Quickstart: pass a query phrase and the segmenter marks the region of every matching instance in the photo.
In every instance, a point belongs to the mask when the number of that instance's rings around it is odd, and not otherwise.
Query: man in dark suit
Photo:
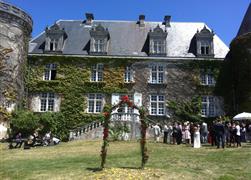
[[[218,121],[215,126],[215,132],[217,144],[217,148],[219,148],[221,143],[222,147],[222,148],[226,147],[224,146],[225,144],[225,140],[224,135],[225,137],[225,131],[224,126],[221,121]]]

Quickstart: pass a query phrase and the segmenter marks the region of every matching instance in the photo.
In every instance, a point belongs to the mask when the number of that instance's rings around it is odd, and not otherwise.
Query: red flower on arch
[[[126,95],[124,96],[122,96],[121,99],[122,102],[129,102],[130,101],[128,96]]]

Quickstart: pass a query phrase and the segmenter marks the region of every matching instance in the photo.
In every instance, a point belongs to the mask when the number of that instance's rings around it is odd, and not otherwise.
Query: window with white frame
[[[200,47],[201,53],[201,55],[209,55],[210,53],[210,43],[207,41],[202,41],[201,44],[201,49]]]
[[[165,45],[164,40],[160,39],[162,40],[153,40],[152,44],[153,42],[153,52],[151,53],[156,54],[161,54],[165,53]]]
[[[88,113],[98,113],[102,112],[103,106],[103,94],[88,94]]]
[[[55,64],[48,64],[45,66],[44,79],[45,80],[55,80],[56,78],[56,73],[57,65]]]
[[[91,81],[96,82],[103,81],[103,68],[104,70],[103,64],[95,64],[97,65],[92,66],[91,77]]]
[[[152,65],[151,66],[151,74],[150,83],[155,84],[162,84],[164,81],[164,66],[160,64],[154,64]]]
[[[129,83],[133,81],[133,72],[131,66],[126,66],[125,71],[124,77],[124,81],[125,83]]]
[[[53,93],[41,93],[40,98],[40,110],[41,112],[54,111],[55,99],[55,94]]]
[[[161,116],[165,115],[165,99],[164,95],[150,95],[150,115],[156,115]]]
[[[215,85],[215,82],[213,74],[209,73],[206,73],[202,72],[201,75],[201,84],[204,85]]]
[[[58,47],[56,46],[58,46],[58,42],[55,40],[51,40],[50,43],[49,50],[52,51],[56,51]]]
[[[202,116],[209,117],[214,117],[215,115],[215,104],[214,97],[212,96],[202,96],[202,108],[201,112]]]
[[[94,50],[93,48],[94,52],[100,53],[98,52],[105,52],[105,39],[94,39]]]

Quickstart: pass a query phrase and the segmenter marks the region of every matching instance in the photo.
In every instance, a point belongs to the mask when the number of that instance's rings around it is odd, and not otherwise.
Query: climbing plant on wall
[[[90,58],[82,57],[51,56],[29,56],[29,68],[27,68],[26,79],[26,84],[28,88],[29,94],[45,92],[51,92],[59,94],[62,100],[60,106],[60,111],[64,118],[54,120],[60,122],[66,119],[68,123],[62,122],[65,126],[64,129],[72,129],[97,120],[101,118],[101,114],[90,114],[86,113],[87,105],[87,94],[92,93],[101,93],[108,97],[113,93],[128,93],[128,89],[124,83],[124,72],[126,65],[127,65],[135,61],[130,59],[113,59],[97,57]],[[99,82],[91,82],[90,79],[92,66],[98,63],[102,63],[104,66],[103,77],[103,81]],[[43,78],[46,64],[57,64],[57,71],[55,80],[48,81],[44,81]],[[62,131],[62,135],[67,139],[66,133]]]
[[[127,106],[133,108],[131,109],[136,109],[138,110],[140,114],[141,130],[141,138],[140,143],[142,160],[141,158],[141,168],[143,169],[148,160],[149,157],[147,152],[146,141],[146,136],[147,124],[145,118],[145,110],[142,108],[137,107],[129,98],[128,96],[123,96],[120,102],[109,109],[108,109],[103,113],[104,117],[103,122],[103,144],[101,148],[101,168],[103,169],[105,166],[107,154],[107,149],[109,142],[108,138],[109,134],[109,126],[111,117],[111,113],[116,109],[120,107],[124,104],[127,104]]]

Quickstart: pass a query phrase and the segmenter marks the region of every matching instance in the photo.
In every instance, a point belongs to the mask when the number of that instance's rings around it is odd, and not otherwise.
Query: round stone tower
[[[10,117],[10,113],[18,106],[21,105],[25,94],[24,85],[24,77],[26,66],[25,68],[27,58],[28,50],[28,43],[29,41],[33,23],[31,17],[27,13],[20,9],[12,5],[0,1],[0,139],[4,138],[6,135],[5,131],[8,126],[8,118]]]

